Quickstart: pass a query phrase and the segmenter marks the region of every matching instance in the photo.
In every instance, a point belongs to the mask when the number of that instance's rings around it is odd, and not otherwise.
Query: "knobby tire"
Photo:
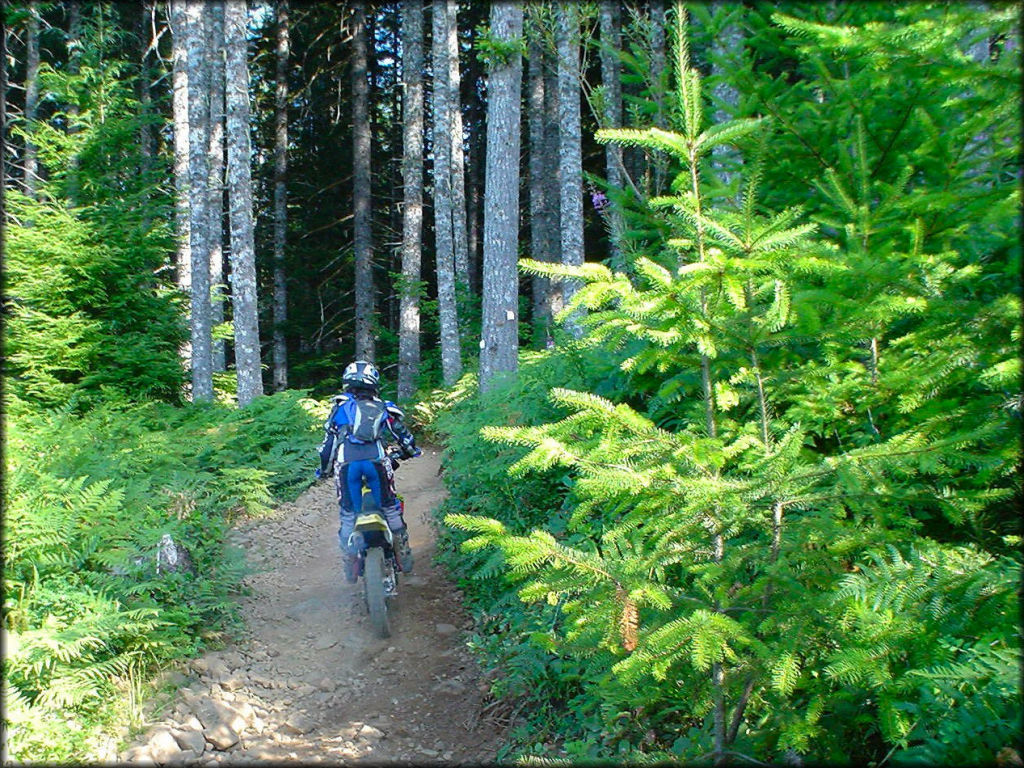
[[[372,627],[380,638],[390,637],[390,631],[388,619],[383,578],[384,572],[384,551],[378,547],[370,547],[366,553],[364,571],[364,593]]]

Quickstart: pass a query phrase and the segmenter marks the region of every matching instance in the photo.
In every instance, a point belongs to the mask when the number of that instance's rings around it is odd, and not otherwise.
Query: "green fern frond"
[[[638,129],[619,128],[615,129],[599,129],[595,134],[595,139],[600,143],[613,143],[625,146],[641,147],[647,149],[664,151],[681,158],[686,158],[688,154],[688,148],[686,140],[682,135],[657,128]]]
[[[771,673],[772,687],[783,696],[789,696],[795,688],[800,677],[801,667],[800,658],[794,653],[788,652],[782,654],[773,666]]]
[[[764,122],[764,118],[744,118],[718,123],[705,130],[698,136],[697,143],[705,152],[719,145],[735,143],[739,139],[751,134],[760,128]]]
[[[453,513],[444,516],[444,521],[446,525],[456,528],[488,537],[502,536],[506,531],[505,526],[497,520],[480,516]]]

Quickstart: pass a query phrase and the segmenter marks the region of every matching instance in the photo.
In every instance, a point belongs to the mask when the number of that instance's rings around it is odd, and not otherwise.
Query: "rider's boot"
[[[343,569],[346,581],[350,584],[354,584],[358,581],[359,561],[358,556],[350,553],[343,553]]]
[[[406,527],[393,531],[396,547],[396,552],[400,568],[402,572],[408,574],[412,573],[413,567],[413,556],[409,542],[408,531]]]

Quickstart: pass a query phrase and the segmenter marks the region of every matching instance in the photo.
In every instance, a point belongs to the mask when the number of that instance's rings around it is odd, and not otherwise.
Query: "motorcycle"
[[[390,627],[388,617],[388,602],[397,596],[398,575],[400,571],[391,530],[378,503],[369,489],[363,489],[361,512],[356,516],[354,528],[348,543],[356,551],[358,560],[358,575],[363,581],[364,599],[373,629],[380,638],[390,637]],[[388,456],[394,469],[399,466],[399,454],[389,451]],[[400,510],[404,514],[404,501],[396,495]]]

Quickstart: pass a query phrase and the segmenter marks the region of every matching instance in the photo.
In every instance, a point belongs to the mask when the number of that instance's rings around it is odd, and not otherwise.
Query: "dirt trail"
[[[416,561],[414,574],[400,579],[398,597],[392,602],[390,639],[375,637],[362,602],[362,584],[350,585],[342,580],[337,539],[338,516],[332,481],[320,481],[293,503],[281,506],[270,519],[246,522],[231,534],[245,550],[252,572],[245,581],[252,591],[241,607],[249,631],[243,641],[193,661],[163,719],[121,758],[135,762],[220,764],[268,760],[425,764],[431,762],[474,764],[493,763],[502,729],[485,715],[485,687],[461,637],[471,624],[460,606],[458,593],[431,562],[435,544],[429,514],[446,495],[438,474],[439,452],[427,449],[420,458],[404,463],[397,473],[397,485],[406,502],[406,517]]]

